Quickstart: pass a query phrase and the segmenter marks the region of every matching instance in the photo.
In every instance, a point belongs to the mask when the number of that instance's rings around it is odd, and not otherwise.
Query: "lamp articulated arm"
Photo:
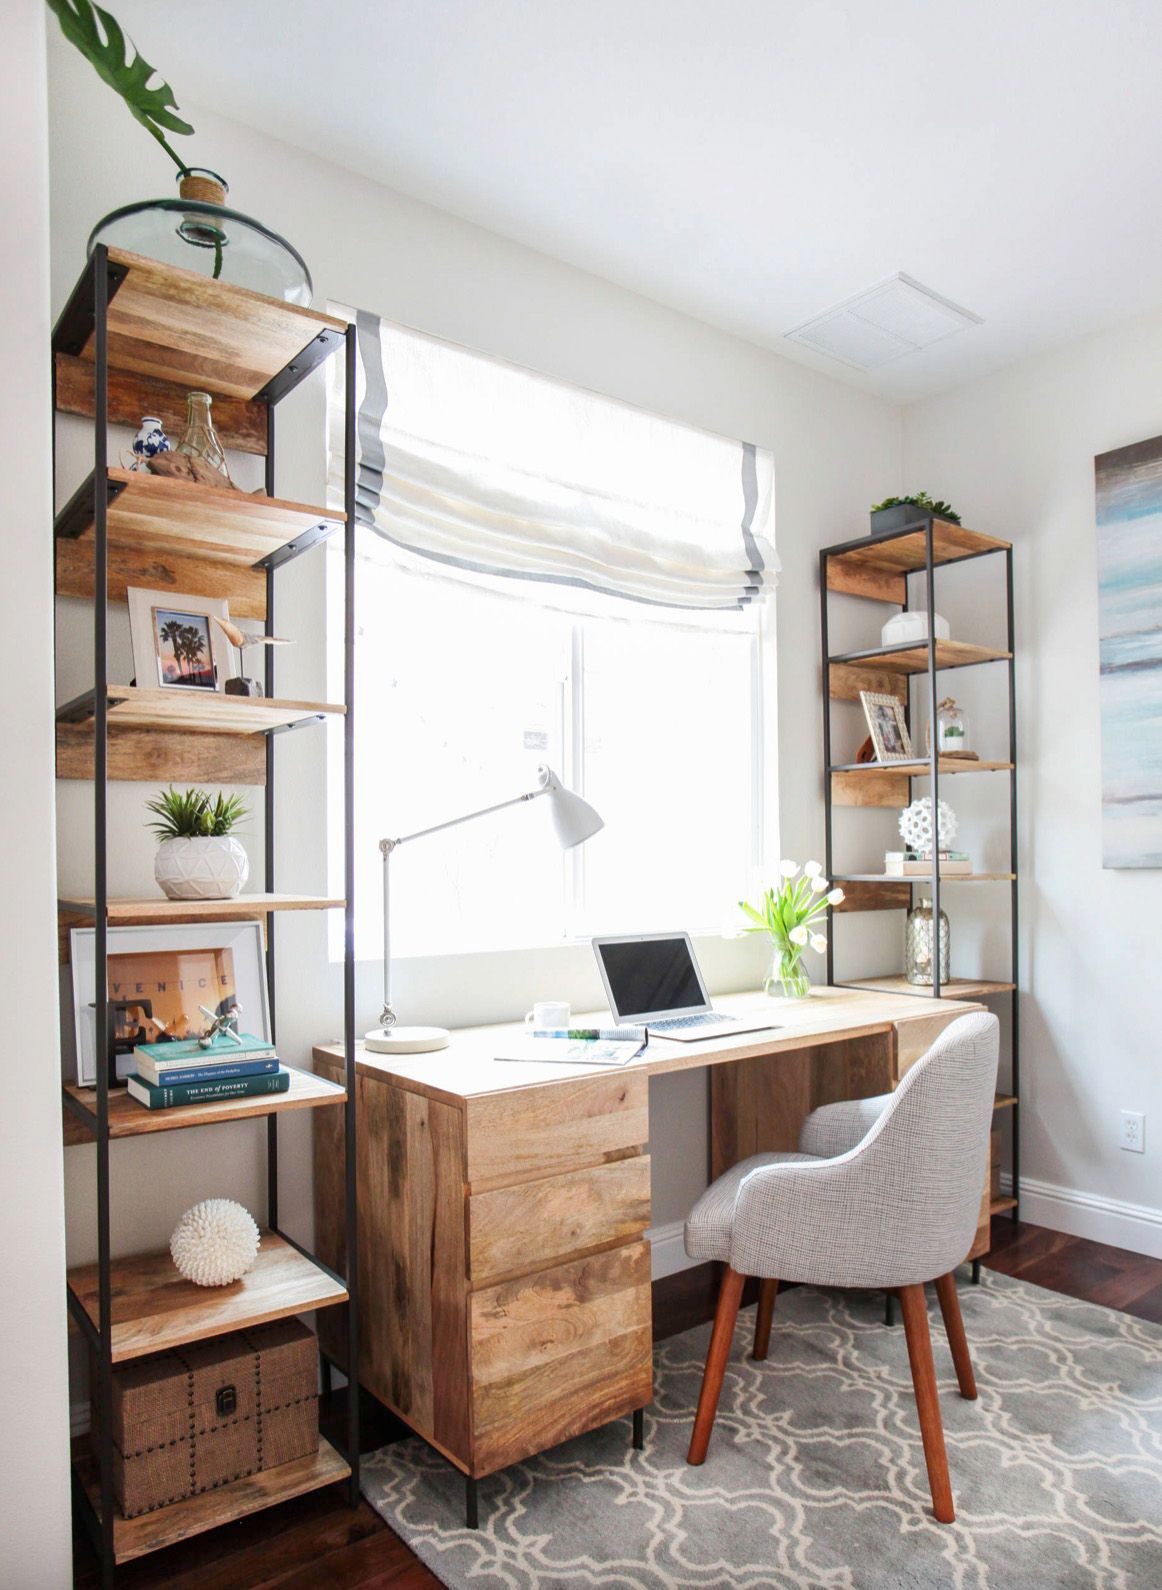
[[[391,999],[390,903],[390,861],[394,850],[403,844],[438,833],[505,809],[531,801],[541,796],[550,796],[556,834],[563,848],[571,848],[589,838],[603,826],[603,821],[593,808],[579,796],[562,786],[556,775],[549,767],[542,765],[538,770],[539,785],[536,789],[397,838],[384,838],[379,843],[383,864],[384,1003],[380,1021],[381,1029],[392,1029],[398,1020]]]

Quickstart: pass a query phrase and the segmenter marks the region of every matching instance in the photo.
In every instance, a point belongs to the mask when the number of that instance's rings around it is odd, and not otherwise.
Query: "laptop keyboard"
[[[693,1027],[715,1025],[730,1021],[734,1018],[714,1011],[664,1019],[660,1021],[648,1023],[648,1030],[652,1033],[662,1033],[679,1029],[687,1029]]]

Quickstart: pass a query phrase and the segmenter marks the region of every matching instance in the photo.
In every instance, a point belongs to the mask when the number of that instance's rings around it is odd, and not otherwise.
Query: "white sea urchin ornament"
[[[241,1204],[229,1199],[207,1199],[193,1206],[182,1216],[170,1239],[170,1252],[176,1267],[186,1279],[200,1286],[224,1286],[236,1281],[253,1267],[259,1246],[259,1230],[251,1215]]]
[[[912,802],[900,815],[899,830],[908,847],[921,855],[930,855],[933,848],[933,822],[931,796],[924,796]],[[939,849],[944,850],[948,848],[958,829],[958,820],[952,808],[943,799],[938,802],[937,824]]]

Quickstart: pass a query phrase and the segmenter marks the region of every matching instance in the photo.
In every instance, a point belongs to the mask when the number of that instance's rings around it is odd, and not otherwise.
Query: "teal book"
[[[289,1091],[290,1072],[283,1068],[271,1074],[248,1076],[203,1082],[156,1086],[136,1075],[129,1078],[127,1084],[129,1094],[148,1109],[164,1109],[178,1106],[260,1095],[276,1094]]]
[[[247,1034],[241,1034],[239,1043],[218,1037],[209,1048],[201,1048],[197,1039],[138,1044],[133,1051],[133,1059],[144,1060],[159,1071],[186,1069],[224,1063],[233,1063],[274,1057],[275,1050],[272,1042]]]

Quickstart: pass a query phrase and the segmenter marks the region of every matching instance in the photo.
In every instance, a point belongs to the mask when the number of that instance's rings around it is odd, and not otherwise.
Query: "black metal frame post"
[[[344,794],[344,1039],[346,1091],[345,1112],[345,1211],[347,1288],[350,1296],[347,1306],[347,1423],[350,1506],[357,1507],[360,1497],[359,1406],[358,1251],[356,1155],[357,1131],[357,1078],[355,1048],[355,895],[354,823],[355,631],[355,572],[356,370],[357,352],[356,327],[349,324],[345,335],[344,508]]]
[[[103,1585],[112,1585],[115,1566],[112,1401],[111,1228],[109,1105],[110,1068],[115,1062],[109,1026],[108,971],[107,775],[108,771],[108,497],[104,489],[108,464],[108,300],[107,249],[99,245],[93,250],[94,352],[94,469],[95,473],[93,651],[94,693],[93,753],[94,803],[94,1054],[97,1070],[96,1177],[98,1280],[97,1396],[102,1415],[99,1421],[98,1455],[100,1503],[101,1570]]]
[[[1011,1066],[1010,1087],[1016,1101],[1011,1108],[1011,1196],[1017,1201],[1011,1211],[1013,1223],[1019,1220],[1020,1068],[1019,984],[1019,925],[1016,688],[1015,671],[1016,667],[1013,550],[1010,546],[1005,553],[1006,577],[1009,708],[1010,813],[1011,929],[1011,1027],[1010,1042]]]
[[[275,892],[275,779],[276,771],[275,736],[268,734],[265,745],[264,828],[264,886],[267,892]],[[278,1154],[278,1114],[272,1111],[267,1117],[267,1222],[269,1230],[277,1230],[279,1221]],[[267,977],[271,1038],[275,1042],[277,1035],[276,966],[276,937],[274,912],[267,912],[265,917]],[[264,488],[268,496],[275,497],[275,401],[268,398],[266,404],[266,449],[264,471]],[[265,633],[273,636],[275,617],[275,566],[269,564],[265,573]],[[267,699],[275,696],[275,646],[266,646],[264,686]]]
[[[823,549],[819,555],[819,571],[821,602],[821,639],[822,661],[824,797],[825,829],[825,875],[829,881],[833,875],[833,824],[831,730],[831,709],[832,701],[830,684],[828,553]],[[834,909],[829,906],[827,913],[826,981],[829,987],[834,981]]]
[[[935,592],[933,519],[930,515],[925,526],[927,622],[928,638],[928,687],[929,691],[928,718],[932,822],[933,943],[932,948],[933,974],[933,999],[941,998],[940,962],[941,940],[941,883],[939,825],[939,758],[937,724],[937,659],[935,629]]]

